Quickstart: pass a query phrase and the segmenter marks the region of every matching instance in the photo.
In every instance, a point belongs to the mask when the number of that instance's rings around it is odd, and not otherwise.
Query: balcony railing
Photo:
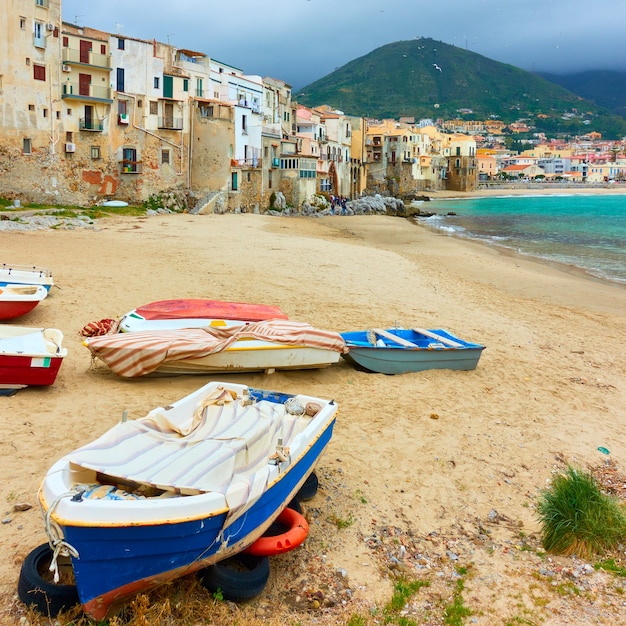
[[[102,121],[92,119],[80,118],[79,123],[79,130],[98,132],[102,132],[104,129],[104,122]]]
[[[68,81],[63,83],[62,96],[64,98],[72,98],[76,99],[87,98],[91,98],[111,101],[111,88],[102,86],[89,85],[81,87],[78,83],[73,83]]]
[[[236,167],[258,168],[262,166],[262,159],[253,157],[254,158],[238,159],[231,159],[231,166]]]
[[[77,49],[66,47],[64,47],[62,56],[64,64],[72,63],[76,63],[93,66],[106,69],[111,69],[111,55],[89,52],[85,61],[81,56],[81,51]]]
[[[120,161],[121,169],[121,174],[138,174],[142,173],[142,161],[133,161],[125,159]]]
[[[158,120],[158,129],[183,130],[183,119],[179,118],[159,117]]]

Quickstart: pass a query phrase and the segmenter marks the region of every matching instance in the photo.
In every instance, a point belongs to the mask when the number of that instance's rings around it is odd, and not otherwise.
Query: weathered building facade
[[[374,123],[327,107],[307,108],[292,100],[291,86],[278,79],[247,75],[238,69],[199,52],[62,22],[61,0],[6,0],[7,8],[0,13],[0,195],[38,203],[87,205],[112,198],[138,204],[172,190],[189,198],[189,205],[200,212],[236,210],[262,210],[272,205],[274,194],[281,191],[288,205],[297,209],[318,193],[353,198],[367,192],[409,194],[426,189],[450,188],[467,191],[475,187],[475,145],[469,136],[443,135],[435,128],[390,120]]]

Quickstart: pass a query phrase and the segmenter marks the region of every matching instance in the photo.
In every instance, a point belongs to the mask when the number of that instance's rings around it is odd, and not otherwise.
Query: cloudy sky
[[[626,0],[451,0],[194,0],[107,0],[103,2],[80,0],[62,0],[63,21],[148,40],[156,39],[174,46],[199,51],[251,74],[278,78],[288,83],[296,90],[328,74],[350,61],[386,44],[418,37],[429,37],[529,71],[564,73],[594,69],[626,69]]]

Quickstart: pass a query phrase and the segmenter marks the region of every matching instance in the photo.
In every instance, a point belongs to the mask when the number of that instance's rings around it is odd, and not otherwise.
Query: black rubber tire
[[[18,584],[18,597],[25,605],[33,607],[45,616],[56,617],[62,610],[68,610],[80,602],[76,585],[70,584],[56,584],[48,579],[48,567],[52,559],[53,553],[49,545],[45,543],[32,550],[25,559],[21,568]]]
[[[288,527],[277,520],[276,519],[264,533],[262,537],[278,536],[288,531],[289,529]],[[285,508],[292,509],[298,513],[302,514],[302,508],[299,501],[295,497]]]
[[[286,508],[289,508],[301,514],[302,514],[302,508],[299,499],[295,497],[288,503]]]
[[[318,490],[319,482],[318,478],[315,472],[312,472],[307,478],[298,492],[295,499],[299,501],[307,501],[312,499],[316,495]]]
[[[269,578],[270,570],[269,558],[241,553],[217,563],[201,571],[200,576],[201,582],[210,593],[221,592],[223,599],[236,602],[248,600],[260,594],[265,587]]]

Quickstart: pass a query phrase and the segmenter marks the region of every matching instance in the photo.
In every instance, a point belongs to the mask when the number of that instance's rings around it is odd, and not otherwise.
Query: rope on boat
[[[54,572],[54,580],[55,584],[59,582],[58,557],[61,556],[79,558],[79,553],[72,545],[66,542],[62,531],[60,527],[51,517],[54,509],[63,498],[71,497],[79,502],[82,498],[84,491],[79,489],[61,494],[55,499],[45,514],[45,529],[53,554],[49,569],[50,572]]]

